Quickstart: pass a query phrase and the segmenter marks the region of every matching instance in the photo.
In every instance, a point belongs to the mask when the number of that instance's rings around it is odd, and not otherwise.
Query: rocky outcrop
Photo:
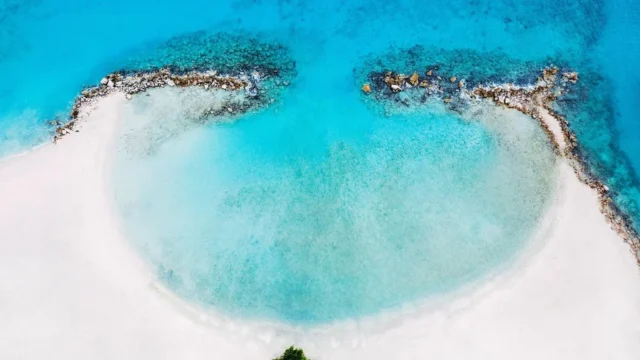
[[[419,76],[417,72],[414,72],[409,79],[409,83],[413,86],[417,86],[419,83]]]
[[[615,204],[609,189],[602,181],[597,178],[582,155],[577,138],[569,126],[565,118],[552,109],[552,103],[564,91],[563,84],[567,82],[573,84],[578,83],[578,72],[564,72],[561,77],[558,76],[559,70],[555,67],[548,67],[542,71],[542,76],[537,83],[530,87],[515,87],[511,85],[496,85],[489,87],[479,87],[474,90],[474,94],[484,98],[492,99],[496,104],[519,110],[537,120],[553,140],[554,136],[549,129],[548,125],[540,113],[541,109],[547,112],[560,126],[565,146],[560,155],[568,159],[579,179],[595,191],[599,199],[601,211],[611,226],[630,247],[632,252],[640,265],[640,236],[631,225],[631,219]],[[557,142],[552,140],[556,150],[560,150]]]
[[[100,80],[98,85],[86,88],[76,97],[67,121],[57,121],[53,141],[56,142],[66,135],[77,130],[76,125],[82,109],[97,99],[108,95],[114,92],[120,92],[125,94],[126,98],[130,100],[134,95],[145,91],[149,89],[168,86],[173,87],[186,87],[197,86],[207,89],[220,89],[230,91],[244,90],[249,97],[253,97],[259,100],[259,89],[262,83],[268,76],[257,71],[248,74],[242,73],[237,75],[219,74],[214,70],[206,71],[194,71],[176,74],[166,67],[155,71],[131,73],[127,75],[117,72],[109,74]]]
[[[596,177],[583,156],[577,138],[569,126],[565,118],[553,110],[553,102],[565,93],[570,91],[569,87],[579,81],[579,73],[571,71],[561,73],[557,67],[550,66],[543,69],[536,82],[517,86],[513,84],[491,84],[479,85],[467,90],[465,79],[460,79],[455,87],[457,76],[450,75],[447,82],[443,83],[442,78],[436,74],[437,69],[429,68],[424,79],[409,77],[389,70],[383,74],[376,72],[369,73],[369,78],[379,101],[396,101],[407,106],[413,101],[417,104],[430,97],[439,97],[446,104],[453,109],[460,104],[483,99],[488,99],[498,106],[514,109],[528,115],[537,121],[549,137],[558,155],[567,159],[581,181],[596,191],[599,199],[601,211],[612,227],[630,247],[640,265],[640,237],[631,224],[631,220],[615,203],[608,187]],[[552,131],[551,126],[560,131]],[[474,83],[478,83],[478,79],[474,79]]]

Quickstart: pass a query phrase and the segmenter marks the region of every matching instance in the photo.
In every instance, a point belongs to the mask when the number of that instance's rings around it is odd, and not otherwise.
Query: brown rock
[[[409,81],[413,86],[417,86],[419,82],[419,76],[417,72],[414,72],[409,79]]]
[[[452,83],[456,81],[458,79],[454,76],[450,78],[450,82],[452,82]]]
[[[420,87],[426,88],[427,86],[428,88],[429,82],[426,80],[422,80],[420,83]]]
[[[433,71],[431,69],[427,71],[426,75],[428,76],[432,76],[433,75]]]
[[[447,98],[444,98],[444,102],[447,103],[449,103],[453,100],[449,97],[445,97]]]
[[[565,72],[567,73],[563,73],[562,76],[565,81],[568,81],[575,84],[576,83],[578,82],[578,73],[576,72]]]
[[[371,87],[369,83],[365,83],[361,88],[363,92],[368,93],[372,92],[371,91]]]

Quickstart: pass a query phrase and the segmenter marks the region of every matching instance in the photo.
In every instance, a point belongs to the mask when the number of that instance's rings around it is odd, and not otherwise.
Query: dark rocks
[[[255,85],[254,87],[253,84],[249,83],[245,88],[245,92],[248,96],[253,97],[257,97],[258,95],[258,89]],[[205,85],[205,89],[207,89],[209,85]]]
[[[630,218],[621,211],[614,202],[607,186],[595,177],[579,150],[576,136],[572,131],[566,119],[553,110],[553,103],[564,98],[568,85],[578,83],[578,72],[564,72],[559,76],[559,69],[553,65],[542,70],[541,74],[534,83],[515,85],[511,84],[481,85],[478,79],[473,79],[470,84],[477,84],[471,90],[466,89],[467,81],[463,79],[458,80],[456,76],[452,76],[442,84],[440,76],[435,75],[431,68],[425,73],[429,79],[420,80],[416,73],[408,77],[402,74],[389,71],[385,73],[369,73],[370,84],[366,82],[367,88],[363,85],[362,90],[367,93],[375,90],[376,99],[381,101],[390,100],[408,106],[423,103],[430,97],[440,98],[452,112],[472,99],[489,99],[497,105],[517,110],[532,117],[539,122],[542,128],[548,135],[558,154],[566,158],[573,167],[580,180],[595,190],[598,195],[602,212],[611,226],[631,248],[640,265],[640,236],[632,227]],[[552,133],[542,112],[546,112],[559,123],[564,139],[563,148],[556,142],[556,135]],[[457,82],[457,86],[450,86]]]
[[[167,86],[174,87],[181,87],[200,86],[207,90],[211,88],[215,88],[230,91],[245,89],[246,93],[259,101],[259,86],[266,75],[254,70],[250,76],[243,73],[236,75],[222,75],[213,70],[199,71],[193,71],[185,73],[175,74],[168,68],[162,68],[154,71],[130,73],[126,75],[116,72],[108,75],[101,79],[100,83],[96,86],[83,89],[80,94],[75,100],[67,123],[57,122],[51,125],[57,126],[55,131],[54,142],[73,131],[82,108],[99,98],[104,97],[114,92],[122,92],[128,100],[132,99],[133,95],[144,92],[148,89]],[[290,83],[285,81],[287,85]],[[230,112],[234,112],[232,108]]]
[[[562,77],[565,82],[566,81],[570,82],[574,84],[578,82],[579,78],[579,77],[577,72],[566,72],[562,74]]]

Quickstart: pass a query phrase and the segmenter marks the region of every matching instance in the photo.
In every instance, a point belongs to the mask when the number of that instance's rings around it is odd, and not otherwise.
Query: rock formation
[[[497,105],[517,110],[535,119],[547,134],[558,155],[567,159],[581,181],[597,192],[602,212],[612,227],[630,247],[640,265],[640,236],[632,226],[629,218],[614,202],[607,186],[597,178],[582,155],[578,141],[565,118],[553,110],[553,102],[564,93],[570,91],[569,87],[579,81],[579,73],[571,71],[561,73],[557,67],[550,66],[543,69],[540,76],[535,83],[518,86],[511,84],[496,84],[478,85],[471,89],[465,89],[466,81],[461,78],[454,88],[449,85],[459,79],[455,76],[449,76],[449,84],[442,82],[442,77],[434,75],[434,69],[429,69],[426,73],[426,78],[420,80],[416,72],[409,78],[405,75],[391,71],[369,73],[371,88],[379,101],[392,100],[407,106],[411,104],[409,91],[414,99],[422,99],[415,104],[422,102],[429,97],[438,97],[449,106],[487,99]],[[560,128],[560,134],[553,134],[551,127]]]
[[[100,80],[98,85],[86,88],[76,97],[70,113],[69,119],[65,122],[55,121],[56,128],[53,140],[56,142],[69,133],[76,131],[76,124],[82,109],[87,105],[93,102],[98,98],[106,96],[114,92],[120,92],[125,93],[126,98],[130,100],[134,94],[140,93],[149,89],[167,86],[174,87],[182,87],[199,86],[205,89],[220,89],[230,91],[244,90],[248,96],[259,100],[259,89],[262,83],[269,76],[256,71],[249,74],[243,73],[234,76],[226,74],[218,74],[215,70],[205,71],[194,71],[176,74],[166,67],[155,71],[139,72],[127,75],[117,72],[109,74]]]

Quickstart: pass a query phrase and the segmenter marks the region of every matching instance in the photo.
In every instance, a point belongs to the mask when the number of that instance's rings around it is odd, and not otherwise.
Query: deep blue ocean
[[[527,71],[531,74],[552,63],[576,69],[582,76],[576,95],[557,104],[557,110],[568,118],[594,171],[613,190],[618,203],[639,225],[640,118],[634,108],[640,95],[640,3],[628,0],[432,1],[192,1],[26,1],[0,0],[0,158],[20,153],[52,139],[49,119],[66,116],[77,93],[111,71],[188,63],[203,53],[230,54],[234,46],[276,44],[284,50],[273,60],[296,63],[291,83],[272,106],[229,122],[188,129],[175,138],[162,141],[152,155],[128,154],[122,141],[113,179],[115,196],[130,240],[157,270],[160,280],[184,297],[229,315],[299,324],[323,323],[377,313],[448,291],[479,278],[512,259],[527,244],[553,192],[553,159],[542,130],[518,128],[525,141],[519,143],[492,127],[491,114],[476,122],[435,107],[415,113],[384,109],[366,100],[359,89],[369,68],[391,66],[407,71],[424,69],[426,59],[444,64],[459,74],[481,73],[496,81],[508,81]],[[136,125],[142,112],[159,122],[180,122],[180,95],[153,91],[150,98],[133,99],[126,120]],[[133,125],[121,134],[132,136]]]

